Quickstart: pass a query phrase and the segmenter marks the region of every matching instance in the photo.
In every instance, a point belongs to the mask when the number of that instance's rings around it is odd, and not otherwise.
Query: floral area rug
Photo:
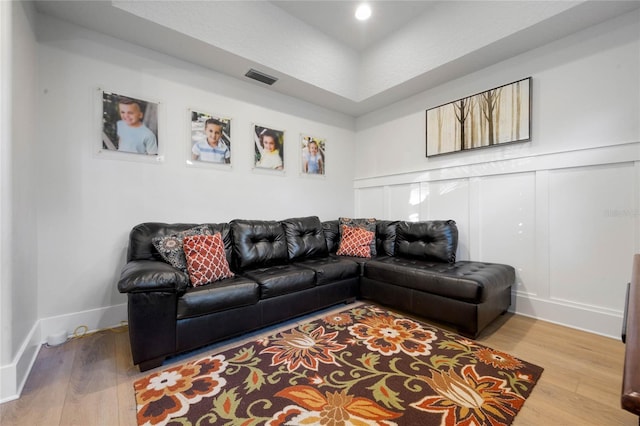
[[[134,383],[137,406],[137,420],[139,425],[482,425],[509,425],[531,392],[543,369],[505,353],[491,349],[457,335],[374,306],[364,305],[334,314],[217,354],[153,373]]]

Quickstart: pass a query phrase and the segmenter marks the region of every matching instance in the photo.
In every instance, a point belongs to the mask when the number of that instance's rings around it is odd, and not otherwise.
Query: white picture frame
[[[326,177],[326,139],[312,136],[306,133],[301,133],[299,143],[300,174],[305,177],[322,178]]]
[[[97,158],[111,159],[152,163],[164,163],[164,142],[162,138],[163,113],[164,113],[163,103],[146,96],[119,91],[107,90],[99,86],[95,91],[96,126],[96,143],[94,153]]]
[[[284,174],[286,169],[285,158],[285,140],[286,130],[279,130],[274,127],[253,123],[251,132],[252,136],[252,143],[254,147],[252,151],[253,155],[253,170],[263,172]]]
[[[225,170],[229,170],[232,168],[234,159],[232,138],[233,132],[233,118],[222,114],[211,113],[199,108],[187,108],[187,125],[186,164],[189,166],[198,167],[215,168]],[[216,138],[218,134],[218,141],[211,140]]]

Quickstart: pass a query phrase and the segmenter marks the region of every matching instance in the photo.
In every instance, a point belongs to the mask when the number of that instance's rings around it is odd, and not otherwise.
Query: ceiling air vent
[[[245,76],[258,81],[264,83],[268,85],[273,85],[278,79],[261,72],[254,69],[250,69],[245,75]]]

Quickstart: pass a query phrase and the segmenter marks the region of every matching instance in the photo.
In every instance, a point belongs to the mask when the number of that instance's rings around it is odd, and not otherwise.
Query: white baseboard
[[[538,298],[523,294],[515,294],[512,299],[513,303],[509,310],[511,312],[580,330],[620,340],[623,318],[621,314],[585,305],[579,305],[566,302]]]
[[[60,333],[64,330],[69,337],[79,336],[89,332],[116,327],[126,322],[127,318],[127,304],[113,306],[40,319],[31,330],[11,364],[0,366],[0,404],[19,398],[41,347],[46,341],[48,336]]]
[[[35,361],[41,347],[39,328],[39,321],[32,328],[28,335],[25,339],[18,353],[11,364],[0,366],[0,403],[2,403],[17,399],[20,395]]]
[[[79,312],[52,317],[44,318],[40,320],[41,327],[41,343],[47,342],[47,337],[65,331],[69,337],[79,336],[86,333],[115,327],[124,323],[127,321],[127,304],[118,305]]]

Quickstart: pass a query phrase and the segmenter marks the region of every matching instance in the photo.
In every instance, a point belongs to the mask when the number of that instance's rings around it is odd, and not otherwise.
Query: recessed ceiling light
[[[356,10],[355,15],[356,19],[363,21],[369,19],[372,13],[370,6],[367,4],[360,4]]]

